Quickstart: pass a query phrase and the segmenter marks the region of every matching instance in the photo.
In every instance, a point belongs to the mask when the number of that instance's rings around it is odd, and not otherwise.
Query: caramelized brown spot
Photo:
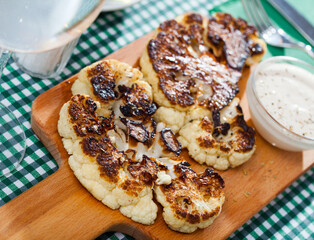
[[[228,68],[225,64],[219,62],[212,54],[204,44],[202,35],[204,31],[202,24],[202,17],[195,14],[187,15],[185,21],[189,24],[187,28],[173,20],[166,21],[160,25],[159,32],[156,38],[151,40],[148,45],[148,53],[154,69],[159,79],[159,87],[171,104],[186,107],[198,103],[212,109],[220,109],[229,103],[238,91],[237,83],[241,73]],[[195,90],[199,84],[208,86],[207,89],[211,89],[212,93],[204,99],[198,101],[198,94]]]
[[[232,146],[228,145],[228,143],[223,142],[219,142],[219,147],[222,152],[226,152],[226,153],[230,152],[232,148],[230,147]]]
[[[256,134],[253,128],[249,126],[248,126],[243,117],[243,115],[241,115],[237,117],[236,121],[236,125],[242,128],[237,130],[238,139],[237,137],[237,142],[235,150],[237,152],[247,152],[253,149],[255,145],[255,136]]]
[[[119,160],[120,159],[113,155],[103,154],[101,154],[97,156],[97,163],[99,164],[100,174],[102,177],[106,177],[109,181],[117,182],[118,181],[118,177],[119,171],[121,168],[121,164]]]
[[[131,163],[127,168],[130,173],[134,178],[138,179],[146,184],[151,186],[153,183],[157,178],[157,174],[159,170],[159,167],[157,163],[153,160],[145,155],[143,155],[142,161],[139,163]]]
[[[82,139],[81,144],[83,152],[87,155],[95,157],[96,156],[100,153],[104,151],[105,152],[113,148],[106,138],[101,140],[92,136],[90,136]]]
[[[126,118],[122,118],[120,117],[121,122],[127,127],[128,131],[128,135],[130,136],[137,141],[140,142],[144,143],[149,140],[149,132],[141,122],[137,122],[130,120]]]
[[[179,179],[191,179],[195,177],[196,177],[196,173],[190,167],[189,169],[189,165],[186,165],[186,162],[182,162],[176,165],[175,166],[174,170]]]
[[[107,79],[102,75],[97,75],[99,76],[95,76],[91,79],[91,83],[93,88],[93,92],[101,101],[102,102],[107,103],[112,100],[116,99],[117,95],[116,91],[114,90],[116,85],[114,81],[111,81]]]
[[[156,104],[152,102],[152,101],[146,93],[144,89],[139,87],[137,84],[133,84],[131,88],[125,86],[119,85],[119,90],[122,95],[123,103],[124,104],[120,106],[120,110],[125,117],[134,117],[137,119],[143,119],[147,117],[148,116],[150,116],[156,112],[157,108]]]
[[[258,44],[253,42],[252,38],[257,38],[257,32],[255,27],[248,25],[246,21],[240,18],[236,19],[229,14],[225,13],[217,13],[215,17],[210,18],[208,26],[208,34],[207,39],[218,49],[222,49],[223,54],[226,60],[228,65],[232,68],[240,71],[243,67],[247,58],[255,54],[260,54],[264,51],[262,47]]]
[[[220,186],[220,188],[224,188],[224,181],[222,177],[216,172],[211,168],[206,168],[204,172],[200,177],[199,180],[202,181],[201,179],[210,178],[214,185],[216,186]],[[207,182],[203,182],[202,185],[206,185],[209,183]]]
[[[218,214],[220,211],[221,207],[219,206],[218,206],[209,213],[207,212],[201,215],[203,221],[207,220],[212,217],[216,215],[218,215]]]
[[[209,120],[208,117],[204,117],[201,122],[201,128],[205,130],[206,132],[211,133],[213,130],[213,125],[212,121]]]
[[[106,62],[102,62],[94,67],[94,68],[88,70],[87,72],[87,76],[91,79],[91,83],[93,88],[93,92],[99,101],[104,103],[108,103],[108,102],[117,98],[117,92],[114,90],[116,85],[115,84],[115,72],[112,70],[110,65]]]
[[[220,118],[220,111],[214,111],[213,110],[212,115],[214,126],[213,136],[218,138],[219,134],[226,135],[227,135],[228,131],[230,128],[230,124],[226,122],[227,123],[221,123]]]
[[[191,86],[194,86],[194,81],[190,80],[173,82],[160,77],[160,81],[159,86],[161,89],[165,94],[169,101],[173,104],[178,104],[183,107],[188,106],[190,106],[194,104],[194,100],[192,96],[191,95]]]
[[[192,23],[196,23],[201,25],[203,22],[203,18],[200,14],[194,13],[190,13],[192,14],[188,14],[185,20],[186,22],[186,23],[190,24]]]
[[[124,161],[125,155],[121,152],[117,151],[115,147],[111,143],[109,138],[103,138],[99,139],[91,136],[82,139],[81,144],[83,152],[87,155],[91,156],[96,157],[96,162],[98,163],[101,176],[106,178],[109,181],[118,182],[118,173],[122,166],[122,162]]]
[[[171,206],[171,207],[176,214],[177,218],[184,219],[191,224],[195,224],[214,216],[218,214],[220,210],[219,206],[209,210],[205,208],[200,209],[200,201],[203,204],[207,204],[210,198],[215,198],[220,199],[223,195],[222,188],[224,187],[224,183],[220,175],[209,168],[206,169],[203,174],[197,174],[191,169],[181,163],[175,166],[175,172],[178,177],[174,179],[170,185],[161,185],[160,187],[166,197],[167,201]]]
[[[133,196],[138,197],[139,193],[143,190],[145,186],[144,186],[139,182],[134,180],[130,180],[128,179],[124,181],[118,186],[121,188],[129,195]]]
[[[96,112],[97,106],[95,102],[89,97],[82,95],[76,95],[71,98],[68,110],[74,130],[78,136],[97,135],[102,135],[106,133],[106,132],[114,127],[113,120],[113,114],[110,118],[106,118],[101,116],[97,116]]]
[[[203,136],[205,137],[200,137],[196,140],[198,140],[201,147],[208,148],[214,148],[216,146],[216,142],[215,139],[212,138],[208,136]]]
[[[175,135],[171,129],[169,128],[165,128],[159,133],[161,134],[161,138],[167,149],[168,150],[175,153],[177,156],[180,155],[182,148],[181,149],[181,144],[177,139]]]

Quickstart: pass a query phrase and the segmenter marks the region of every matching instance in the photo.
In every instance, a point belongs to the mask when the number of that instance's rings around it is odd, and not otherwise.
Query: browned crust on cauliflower
[[[253,128],[247,125],[243,116],[242,110],[239,104],[239,99],[235,98],[227,107],[219,111],[214,111],[210,114],[200,119],[192,120],[181,129],[179,133],[179,139],[184,147],[188,149],[189,153],[197,162],[206,164],[220,170],[225,170],[231,167],[235,167],[240,165],[247,161],[251,157],[255,150],[255,132]]]
[[[107,66],[105,61],[105,63],[96,65],[95,67],[90,69],[87,71],[87,75],[90,79],[91,84],[93,88],[93,92],[97,98],[98,99],[102,102],[107,103],[112,100],[116,99],[117,95],[117,93],[115,90],[115,85],[116,87],[115,81],[116,77],[114,72]]]
[[[81,142],[81,146],[84,153],[91,156],[95,157],[97,162],[99,166],[100,175],[106,178],[106,180],[114,182],[118,182],[118,173],[122,166],[122,164],[126,159],[125,155],[121,152],[117,151],[108,138],[102,138],[98,139],[94,137],[85,137]]]
[[[156,178],[158,169],[147,168],[148,159],[142,159],[136,161],[122,151],[120,151],[112,144],[111,139],[107,136],[108,131],[117,128],[113,123],[114,119],[110,119],[109,124],[102,124],[101,132],[99,126],[105,118],[97,115],[97,108],[100,104],[93,101],[90,97],[83,95],[75,95],[64,106],[61,110],[58,125],[59,134],[64,137],[63,141],[70,155],[69,160],[69,164],[77,177],[84,186],[98,199],[108,206],[114,209],[120,208],[121,213],[131,218],[135,221],[145,224],[152,224],[156,217],[157,211],[157,207],[152,198],[152,179]],[[88,129],[91,125],[93,129],[97,128],[100,132],[87,130],[82,134],[73,134],[65,129],[70,128],[75,133],[76,128]],[[133,166],[136,166],[137,174],[131,171]],[[143,212],[139,211],[141,205],[144,206]]]
[[[178,162],[179,158],[166,161],[169,170],[172,170],[174,175],[170,184],[164,184],[159,186],[155,186],[155,191],[158,202],[164,207],[163,212],[163,216],[165,221],[172,230],[188,233],[195,231],[198,228],[204,228],[209,226],[220,213],[225,197],[222,189],[224,188],[224,182],[220,175],[208,167],[203,173],[197,174],[189,167],[189,163],[184,161]]]
[[[162,23],[159,27],[157,35],[148,43],[147,50],[148,57],[156,74],[159,90],[154,89],[155,92],[161,91],[170,104],[180,109],[189,107],[196,104],[206,107],[212,110],[218,110],[224,107],[234,98],[238,91],[238,81],[241,75],[241,71],[247,59],[253,55],[263,56],[265,46],[256,41],[257,35],[254,27],[248,25],[244,20],[240,19],[235,20],[231,15],[227,15],[220,14],[219,22],[214,17],[209,20],[198,14],[192,13],[182,16],[175,20],[169,20]],[[222,55],[219,51],[223,48],[226,57],[217,59],[211,52],[214,47],[214,52],[219,53],[218,57]],[[147,67],[142,66],[146,75]],[[161,106],[169,107],[169,103]],[[221,22],[227,23],[221,27]],[[154,88],[157,85],[152,84]],[[236,27],[236,31],[232,30]],[[142,61],[140,65],[144,65]]]
[[[211,137],[207,136],[198,138],[199,143],[200,147],[211,148],[219,147],[221,151],[225,152],[229,152],[233,150],[236,152],[243,153],[251,151],[255,146],[255,132],[253,128],[247,125],[244,119],[241,106],[237,104],[236,108],[238,114],[231,120],[233,121],[221,123],[220,112],[214,111],[212,114],[212,120],[209,120],[207,117],[203,118],[200,124],[202,129],[206,131]],[[219,137],[228,135],[229,130],[232,131],[232,135],[234,135],[236,139],[231,139],[228,141],[224,141]]]
[[[241,70],[246,63],[247,59],[253,56],[259,59],[264,55],[266,48],[264,42],[258,39],[258,34],[257,29],[253,26],[249,25],[246,21],[240,18],[233,18],[230,14],[226,13],[217,13],[210,18],[207,27],[207,39],[210,45],[214,50],[215,56],[223,56],[228,66],[232,68],[237,70]]]
[[[145,155],[143,155],[143,159],[140,163],[134,162],[128,165],[127,169],[133,177],[139,179],[146,184],[152,186],[153,184],[157,179],[157,174],[159,171],[159,166],[157,162],[150,158]]]
[[[133,179],[128,179],[124,181],[120,182],[119,187],[124,190],[127,194],[131,195],[138,196],[140,192],[144,189],[145,185],[152,186],[153,182],[157,179],[157,172],[159,171],[159,167],[157,163],[148,157],[144,155],[142,161],[138,162],[131,159],[126,156],[123,151],[118,151],[112,144],[109,138],[104,138],[98,139],[94,137],[86,137],[81,141],[81,145],[83,152],[87,155],[93,156],[99,166],[100,176],[111,182],[118,183],[120,179],[119,178],[119,170],[124,169],[129,172]]]
[[[112,118],[108,118],[97,116],[96,112],[97,106],[95,102],[90,97],[83,95],[76,95],[71,98],[68,111],[70,116],[70,119],[73,125],[73,128],[78,136],[85,136],[89,134],[103,135],[109,130],[113,128],[113,123]]]
[[[173,180],[171,184],[167,185],[161,185],[161,190],[165,195],[167,200],[171,205],[171,207],[176,214],[177,218],[184,218],[188,222],[192,224],[199,223],[212,217],[216,215],[220,212],[220,206],[217,207],[208,211],[199,212],[196,210],[197,208],[195,201],[202,201],[206,202],[211,198],[222,198],[223,194],[222,190],[224,186],[224,182],[220,175],[215,172],[211,169],[207,168],[203,174],[197,174],[190,168],[184,165],[184,162],[175,166],[175,173],[177,174],[177,178]]]
[[[114,209],[119,208],[122,214],[144,224],[152,224],[157,215],[157,207],[152,198],[152,189],[163,189],[162,195],[167,196],[168,200],[172,193],[164,187],[170,185],[170,189],[184,187],[191,190],[184,192],[194,204],[194,200],[203,201],[207,209],[197,208],[185,213],[183,209],[170,210],[177,216],[181,216],[182,224],[192,224],[182,228],[178,228],[170,222],[165,219],[170,228],[183,232],[191,232],[199,228],[203,228],[209,225],[220,212],[224,199],[223,191],[218,192],[214,187],[217,179],[222,190],[224,181],[215,173],[207,171],[202,174],[197,174],[184,162],[178,156],[181,152],[181,145],[171,128],[165,128],[162,123],[157,124],[152,117],[157,108],[152,98],[151,89],[148,84],[137,78],[134,82],[123,76],[115,76],[121,74],[128,74],[128,67],[121,69],[118,62],[109,60],[105,63],[101,62],[91,68],[87,67],[80,75],[83,79],[77,79],[78,83],[74,88],[75,92],[86,91],[82,86],[90,86],[94,89],[92,97],[82,94],[76,94],[62,107],[58,124],[58,131],[63,138],[63,142],[69,154],[69,164],[80,182],[98,199],[108,206]],[[174,161],[178,163],[172,171],[169,166],[164,163],[161,157],[164,157],[164,161]],[[121,70],[113,71],[112,65]],[[102,68],[108,63],[108,71]],[[214,201],[210,204],[205,201],[210,199]],[[174,172],[175,176],[173,180],[170,172]],[[97,101],[92,99],[101,99],[102,104]],[[102,113],[106,113],[108,117],[103,117]],[[117,78],[124,79],[119,82]],[[180,189],[178,194],[184,190]]]
[[[232,72],[224,65],[219,63],[204,45],[202,35],[203,30],[202,23],[188,21],[193,25],[186,27],[173,20],[169,20],[160,25],[159,32],[155,39],[150,40],[147,48],[153,67],[156,72],[159,79],[159,87],[173,106],[177,104],[181,107],[191,106],[197,103],[213,108],[220,108],[227,104],[235,95],[238,91],[237,82],[240,75]],[[197,80],[199,80],[204,84],[209,85],[213,92],[209,99],[197,101]],[[192,53],[190,49],[196,52],[197,56]],[[202,18],[199,14],[201,20]]]
[[[134,84],[130,87],[128,87],[120,84],[118,88],[121,94],[121,99],[123,100],[123,104],[120,106],[120,110],[125,117],[132,117],[138,119],[143,119],[154,114],[156,112],[157,108],[156,104],[152,102],[152,98],[149,97],[144,88],[143,88],[137,84]]]

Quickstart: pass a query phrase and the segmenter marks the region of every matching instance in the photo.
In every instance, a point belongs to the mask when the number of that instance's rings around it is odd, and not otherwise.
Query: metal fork
[[[260,0],[241,0],[245,11],[251,23],[255,25],[262,38],[270,45],[278,47],[289,47],[301,49],[314,58],[314,49],[309,45],[297,41],[293,39],[282,29],[278,27],[273,25],[263,7]]]

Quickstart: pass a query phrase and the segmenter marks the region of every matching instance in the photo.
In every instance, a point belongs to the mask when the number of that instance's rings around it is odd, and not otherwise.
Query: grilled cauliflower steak
[[[59,134],[63,137],[64,146],[70,155],[69,160],[69,165],[80,182],[99,200],[112,209],[120,208],[121,213],[131,218],[135,221],[145,224],[152,224],[157,216],[157,207],[152,198],[152,193],[153,179],[157,179],[158,165],[150,163],[150,160],[143,157],[141,160],[137,161],[129,157],[122,151],[118,151],[111,142],[110,138],[107,136],[107,132],[114,128],[113,122],[113,118],[105,118],[97,115],[97,104],[89,97],[85,95],[75,95],[61,109],[58,125]],[[137,171],[131,170],[133,166]],[[148,167],[149,164],[156,167]]]
[[[235,167],[247,161],[252,155],[255,149],[255,137],[253,129],[249,128],[243,120],[245,129],[250,129],[249,133],[245,130],[236,130],[236,134],[232,137],[234,129],[229,127],[223,133],[217,132],[220,127],[216,126],[212,118],[217,119],[219,115],[231,108],[232,102],[239,90],[238,85],[243,67],[259,61],[267,49],[263,40],[259,39],[255,27],[248,25],[242,18],[235,19],[230,14],[218,13],[209,19],[205,18],[198,14],[189,13],[172,20],[164,21],[157,30],[156,34],[149,42],[141,57],[140,63],[142,72],[153,89],[154,101],[160,106],[156,112],[156,119],[163,121],[167,127],[171,128],[175,133],[179,133],[180,139],[184,147],[188,149],[190,155],[197,161],[214,167],[220,170],[225,170],[231,167]],[[203,129],[200,125],[210,122],[215,132]],[[224,123],[225,126],[234,125],[232,118],[229,122]]]
[[[149,42],[140,60],[141,71],[117,60],[106,60],[97,62],[81,70],[71,89],[73,97],[61,107],[57,130],[69,155],[69,165],[80,182],[94,197],[112,209],[119,209],[122,214],[141,224],[153,224],[157,216],[157,206],[153,199],[154,195],[163,208],[163,217],[170,229],[185,233],[208,227],[220,213],[225,199],[223,191],[224,182],[220,175],[211,168],[207,168],[201,173],[195,173],[180,155],[183,148],[187,149],[190,156],[198,162],[222,170],[238,166],[248,160],[255,151],[255,132],[245,122],[238,98],[235,97],[239,90],[238,83],[245,65],[250,65],[260,60],[266,50],[265,43],[259,39],[256,29],[241,19],[235,19],[230,14],[218,13],[208,19],[194,13],[188,13],[174,20],[164,21],[157,30],[156,34]]]
[[[171,183],[167,185],[156,185],[154,189],[156,194],[157,201],[163,206],[163,216],[165,221],[170,228],[176,231],[187,233],[193,232],[198,228],[205,228],[209,226],[220,213],[225,197],[222,189],[224,186],[224,182],[221,176],[208,167],[202,174],[197,174],[190,168],[188,163],[184,161],[179,163],[172,160],[165,160],[167,166],[168,164],[168,170],[172,170],[172,175],[173,175]]]
[[[157,211],[157,207],[152,198],[152,179],[157,178],[157,169],[152,167],[147,167],[147,160],[143,158],[138,167],[138,174],[134,174],[129,168],[135,166],[130,159],[125,156],[123,152],[117,151],[107,138],[84,137],[81,141],[74,142],[73,153],[69,159],[69,164],[78,179],[86,189],[87,189],[99,200],[109,207],[113,209],[119,208],[121,213],[135,221],[144,224],[152,224],[156,217]]]
[[[257,32],[255,28],[247,25],[245,21],[241,19],[235,19],[230,15],[221,13],[211,19],[207,19],[198,14],[190,13],[177,18],[177,20],[169,20],[162,23],[157,30],[155,37],[149,41],[147,47],[144,51],[140,61],[141,69],[148,82],[152,85],[154,93],[154,98],[157,104],[161,106],[174,108],[181,111],[189,111],[191,106],[196,105],[214,110],[220,110],[230,102],[235,96],[238,91],[238,82],[241,76],[241,71],[247,59],[255,55],[259,57],[247,61],[250,63],[254,60],[258,61],[263,55],[265,51],[265,43],[257,37]],[[212,54],[213,49],[216,54]]]
[[[182,146],[187,148],[189,153],[193,159],[202,164],[204,163],[219,170],[225,170],[230,167],[234,168],[246,162],[253,154],[255,150],[255,131],[247,125],[243,117],[242,110],[239,104],[239,99],[235,98],[229,105],[222,110],[213,113],[201,119],[193,120],[187,124],[180,130],[178,139],[182,144]]]
[[[153,200],[153,191],[156,191],[157,199],[165,208],[165,213],[178,208],[178,204],[171,205],[170,210],[167,202],[173,193],[165,189],[170,185],[172,190],[184,185],[192,191],[185,192],[179,191],[175,196],[179,198],[183,193],[185,198],[194,199],[197,193],[196,187],[192,189],[192,184],[205,187],[207,194],[199,196],[190,207],[196,221],[191,221],[191,217],[184,218],[182,214],[171,213],[173,218],[180,217],[179,224],[172,221],[169,214],[164,214],[165,221],[174,231],[189,232],[208,226],[219,213],[223,203],[224,197],[222,190],[223,184],[219,189],[219,201],[216,195],[216,186],[211,176],[204,173],[199,175],[193,172],[179,156],[182,148],[181,144],[177,139],[174,132],[159,120],[155,121],[154,117],[157,107],[153,101],[151,87],[138,76],[134,82],[132,79],[120,81],[120,79],[128,79],[124,75],[130,76],[129,71],[135,71],[124,64],[120,67],[117,61],[107,60],[93,65],[82,70],[84,74],[80,73],[79,78],[72,86],[73,96],[61,109],[58,124],[58,130],[66,149],[70,156],[68,162],[76,177],[81,183],[93,196],[112,209],[119,209],[122,214],[137,222],[144,224],[152,224],[157,216],[157,207]],[[109,77],[114,94],[111,99],[107,101],[94,94],[96,89],[106,86]],[[186,180],[182,182],[178,169],[184,167],[185,171],[193,173],[185,176]],[[87,79],[88,71],[98,74],[96,78],[102,81],[93,82],[93,76]],[[202,201],[206,209],[195,207],[198,201]],[[91,96],[85,95],[87,86],[91,92]],[[80,88],[82,80],[83,75],[85,88]],[[212,171],[208,169],[206,173]]]

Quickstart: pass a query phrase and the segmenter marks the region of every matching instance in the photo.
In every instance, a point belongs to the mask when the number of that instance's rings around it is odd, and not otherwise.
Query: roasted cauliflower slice
[[[73,95],[80,94],[84,94],[90,96],[101,104],[101,110],[104,111],[103,114],[108,114],[113,104],[119,97],[118,89],[117,85],[124,85],[129,87],[138,80],[142,79],[143,75],[138,69],[134,68],[127,64],[113,59],[96,62],[96,63],[86,67],[79,72],[78,78],[74,83],[71,88]]]
[[[202,119],[193,120],[184,126],[179,132],[178,140],[182,143],[182,147],[187,147],[189,154],[193,159],[202,164],[204,163],[217,169],[221,170],[225,170],[231,167],[235,167],[240,165],[247,161],[253,154],[255,150],[255,131],[247,125],[243,117],[242,110],[239,104],[239,99],[235,98],[228,106],[207,116]]]
[[[72,90],[77,93],[61,108],[58,124],[58,131],[70,156],[68,162],[76,177],[81,183],[93,196],[112,209],[119,209],[122,214],[137,222],[144,224],[152,224],[157,217],[157,207],[153,200],[153,191],[155,191],[158,201],[164,206],[164,218],[170,228],[182,232],[191,232],[209,225],[219,213],[224,200],[222,179],[218,174],[208,169],[202,174],[197,174],[179,157],[182,147],[175,134],[183,126],[180,122],[175,131],[165,125],[159,117],[155,117],[157,106],[153,101],[152,89],[148,83],[138,78],[132,80],[124,77],[131,70],[122,64],[123,68],[116,62],[110,60],[105,63],[100,62],[79,74],[79,78],[74,84]],[[170,116],[174,111],[186,124],[186,115],[189,120],[199,118],[194,114],[168,108]],[[93,91],[81,89],[83,83]],[[206,116],[208,109],[198,111]],[[101,94],[97,96],[95,89],[100,89]],[[109,96],[106,101],[100,97]],[[82,82],[82,73],[86,79]],[[91,96],[83,94],[88,92]]]
[[[173,132],[169,129],[164,128],[162,123],[158,128],[153,118],[147,119],[152,112],[144,107],[142,101],[137,104],[129,98],[127,103],[132,103],[132,111],[127,111],[127,116],[132,113],[130,117],[134,119],[124,118],[120,116],[116,117],[114,111],[110,115],[110,119],[97,115],[100,104],[92,100],[89,96],[79,94],[74,96],[61,108],[58,126],[59,135],[63,137],[64,146],[70,155],[69,160],[69,164],[74,173],[84,187],[90,191],[92,195],[109,207],[113,209],[119,208],[121,213],[135,221],[145,224],[152,224],[156,217],[157,211],[157,207],[153,200],[152,190],[154,182],[160,177],[161,172],[158,165],[155,161],[143,154],[148,153],[159,157],[169,154],[180,154],[181,150],[181,145],[176,139]],[[120,151],[112,144],[117,144],[116,140],[112,138],[110,132],[120,133],[119,137],[123,136],[121,141],[127,146],[123,150],[120,143]],[[119,122],[125,128],[119,128],[114,124]],[[124,106],[123,98],[129,94],[122,96],[119,102]],[[142,115],[135,114],[140,110],[144,111]],[[135,145],[142,144],[139,148]],[[146,118],[142,119],[144,114]],[[122,109],[121,113],[125,113]]]
[[[119,209],[122,214],[137,222],[144,224],[152,224],[157,216],[157,207],[153,200],[152,189],[153,179],[157,179],[158,166],[154,168],[148,167],[147,160],[143,159],[136,169],[137,174],[135,174],[129,169],[134,166],[131,160],[126,157],[123,152],[117,151],[108,138],[97,138],[89,136],[75,142],[73,149],[73,154],[69,159],[69,164],[75,175],[84,187],[97,199],[101,201],[107,206],[113,209]]]
[[[238,91],[238,82],[241,76],[241,71],[247,59],[254,54],[260,58],[254,58],[257,62],[264,53],[266,49],[262,43],[263,41],[258,39],[256,31],[254,27],[250,26],[243,20],[235,20],[229,15],[225,15],[231,17],[229,27],[236,27],[235,34],[228,28],[224,26],[227,29],[218,28],[223,20],[219,20],[207,19],[196,13],[189,13],[179,17],[175,20],[169,20],[162,23],[156,31],[156,35],[150,40],[140,59],[140,65],[146,79],[152,86],[154,94],[154,99],[159,106],[175,109],[182,112],[191,111],[191,107],[196,105],[211,110],[219,110],[226,106],[234,98]],[[225,45],[221,46],[216,46],[212,43],[217,39]],[[215,55],[211,52],[214,47],[220,55]],[[241,60],[241,64],[236,66],[237,60]],[[232,35],[234,42],[233,42],[227,36]],[[221,48],[226,49],[223,56]],[[237,45],[238,41],[241,43],[239,47]],[[233,47],[233,43],[238,47]],[[176,126],[175,122],[172,125]]]
[[[98,136],[105,136],[107,132],[114,127],[113,117],[112,114],[109,118],[103,117],[98,115],[100,105],[99,102],[93,100],[88,95],[82,95],[78,94],[71,97],[69,101],[63,105],[60,111],[58,123],[58,131],[61,137],[64,144],[65,148],[69,154],[72,154],[72,146],[75,141],[83,137],[91,135]]]
[[[169,171],[171,171],[172,179],[170,184],[165,184],[155,185],[154,189],[157,201],[163,206],[163,217],[168,226],[173,230],[185,233],[190,233],[199,228],[205,228],[209,226],[220,213],[225,197],[223,192],[224,182],[219,174],[208,168],[201,174],[197,174],[190,168],[188,163],[184,161],[175,161],[167,159],[159,159],[167,166]]]
[[[220,12],[211,16],[206,27],[206,38],[206,42],[214,52],[215,56],[223,56],[227,63],[230,68],[241,70],[244,65],[251,65],[260,61],[265,53],[267,48],[266,44],[263,39],[258,38],[258,33],[257,29],[253,26],[249,25],[246,21],[240,18],[233,18],[230,14],[226,13],[221,13]]]
[[[121,213],[129,217],[135,221],[145,224],[152,224],[157,216],[157,205],[152,201],[153,196],[152,191],[153,181],[157,179],[158,165],[147,157],[135,160],[126,155],[123,151],[118,151],[107,136],[108,131],[114,129],[113,118],[108,119],[97,115],[97,104],[90,97],[83,95],[74,95],[69,102],[65,103],[60,112],[60,118],[58,124],[58,130],[63,139],[64,145],[70,155],[69,160],[69,164],[74,173],[83,186],[90,191],[92,195],[109,207],[113,209],[120,208]]]

